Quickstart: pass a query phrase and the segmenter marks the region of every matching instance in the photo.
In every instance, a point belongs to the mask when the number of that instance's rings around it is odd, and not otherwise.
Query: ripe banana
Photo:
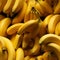
[[[37,60],[43,60],[43,56],[42,55],[38,55],[40,56],[37,56]]]
[[[0,12],[2,12],[5,5],[7,1],[8,0],[0,0]]]
[[[20,11],[22,9],[24,2],[24,0],[15,0],[15,2],[12,8],[12,12],[16,13]]]
[[[32,57],[28,60],[36,60],[36,58],[34,57]]]
[[[49,46],[46,48],[50,49],[50,51],[55,53],[56,55],[57,60],[60,60],[60,45],[54,43],[50,43],[46,46]]]
[[[60,45],[60,37],[56,35],[52,34],[47,34],[43,36],[42,36],[39,41],[40,46],[41,45],[45,45],[49,43],[55,43],[59,45]]]
[[[11,22],[10,18],[5,18],[1,20],[0,23],[0,36],[6,36],[7,32],[7,30],[8,26],[12,23]]]
[[[55,15],[53,16],[52,16],[49,22],[48,27],[48,33],[54,33],[55,31],[55,29],[57,24],[60,20],[60,15]]]
[[[19,27],[20,27],[24,24],[22,23],[16,23],[18,24],[14,24],[10,26],[7,30],[7,34],[9,35],[13,35],[14,34],[18,31]]]
[[[11,1],[13,0],[7,0],[7,2],[4,7],[3,10],[3,12],[8,14],[12,13],[12,8],[14,4],[15,0]]]
[[[46,17],[43,22],[44,22],[45,26],[47,27],[51,18],[53,15],[54,14],[51,14],[47,16]]]
[[[19,28],[17,33],[19,34],[23,34],[26,30],[29,30],[27,28],[31,27],[33,25],[38,25],[38,21],[40,20],[31,20],[25,23]]]
[[[18,48],[16,52],[16,60],[24,60],[24,52],[22,48]]]
[[[56,35],[60,35],[60,27],[59,29],[60,25],[60,22],[56,25],[55,32]]]
[[[2,42],[6,45],[4,45],[8,52],[8,60],[15,60],[15,51],[13,46],[10,40],[7,38],[0,36],[0,42]]]
[[[21,43],[20,36],[22,35],[15,34],[10,38],[12,39],[10,39],[12,43],[14,48],[17,49],[18,47],[18,42],[20,42],[19,46]]]
[[[45,1],[39,1],[40,4],[48,14],[53,13],[53,10],[51,6]]]
[[[56,14],[60,13],[60,0],[58,0],[57,6],[56,4],[54,11],[54,14]]]
[[[23,59],[25,60],[29,60],[30,58],[30,56],[27,56]]]
[[[13,19],[12,24],[18,23],[22,21],[24,18],[27,7],[27,3],[25,2],[24,2],[22,10],[19,12],[17,16]]]
[[[37,55],[40,49],[39,42],[39,38],[37,37],[36,36],[35,41],[33,48],[28,51],[28,55]]]

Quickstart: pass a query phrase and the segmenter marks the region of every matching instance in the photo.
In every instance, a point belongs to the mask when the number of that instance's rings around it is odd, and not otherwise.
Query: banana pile
[[[0,0],[0,60],[60,60],[60,0]]]

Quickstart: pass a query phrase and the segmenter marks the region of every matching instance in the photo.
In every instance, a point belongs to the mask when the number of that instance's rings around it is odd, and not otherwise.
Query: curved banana
[[[7,30],[7,34],[9,35],[13,35],[14,34],[18,31],[19,27],[20,27],[24,24],[22,23],[16,23],[18,24],[14,24],[10,26]]]
[[[25,23],[19,28],[17,33],[19,34],[23,34],[26,30],[29,30],[27,28],[33,25],[38,25],[38,21],[40,20],[31,20]]]
[[[6,36],[7,32],[7,30],[8,26],[12,23],[11,22],[10,18],[5,18],[1,20],[0,23],[0,36]]]
[[[26,56],[25,58],[24,56],[24,60],[29,60],[30,58],[30,56]]]
[[[16,52],[16,60],[24,60],[24,52],[22,48],[18,48]]]
[[[29,0],[28,3],[27,9],[25,14],[24,21],[25,22],[31,19],[29,19],[30,17],[29,16],[32,9],[33,6],[34,8],[35,4],[35,0]]]
[[[46,17],[43,22],[44,22],[45,26],[48,26],[50,20],[53,15],[54,14],[51,14],[47,16]]]
[[[41,55],[39,56],[37,56],[37,60],[43,60],[43,56]]]
[[[60,35],[60,27],[59,29],[60,25],[60,22],[56,25],[55,32],[56,35]]]
[[[37,37],[36,36],[34,45],[32,49],[28,50],[28,55],[37,55],[40,49],[39,42],[39,38]]]
[[[60,20],[60,15],[56,15],[52,16],[49,22],[48,27],[48,32],[50,33],[54,33],[55,31],[56,26],[57,24]]]
[[[16,13],[20,11],[22,9],[24,2],[24,0],[15,0],[15,2],[12,8],[12,12]]]
[[[14,4],[15,0],[7,0],[7,2],[4,7],[3,10],[3,12],[8,14],[12,13],[12,8]]]
[[[48,44],[49,43],[55,43],[59,45],[60,45],[60,37],[54,34],[47,34],[43,36],[42,36],[39,41],[39,44],[44,45]]]
[[[24,18],[26,11],[27,7],[27,3],[25,1],[24,4],[22,5],[24,5],[22,9],[14,19],[13,18],[12,24],[18,23],[22,21]]]
[[[39,1],[40,4],[48,14],[53,13],[53,10],[51,6],[45,1]]]
[[[18,47],[18,43],[20,42],[19,46],[21,43],[20,35],[21,37],[21,35],[16,34],[12,36],[10,40],[11,40],[12,43],[14,48],[17,49]]]
[[[7,38],[0,36],[0,42],[2,42],[6,45],[4,45],[8,52],[8,60],[15,60],[15,51],[13,46],[10,40]]]
[[[58,0],[58,2],[54,9],[54,14],[56,14],[60,13],[60,0]]]
[[[56,58],[59,60],[60,60],[60,45],[54,43],[50,43],[47,45],[51,52],[53,51],[56,55]]]
[[[32,57],[28,60],[36,60],[36,58],[34,57]]]
[[[7,1],[8,0],[0,0],[0,12],[2,12],[5,5]]]

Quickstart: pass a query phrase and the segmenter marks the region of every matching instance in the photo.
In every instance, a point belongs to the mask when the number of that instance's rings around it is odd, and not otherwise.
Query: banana
[[[4,7],[7,2],[7,0],[0,0],[0,12],[2,12]]]
[[[37,55],[40,49],[39,42],[39,38],[37,37],[36,36],[34,45],[32,49],[28,50],[28,55]]]
[[[29,60],[30,58],[30,56],[26,56],[25,58],[24,56],[24,60]]]
[[[56,25],[55,32],[56,35],[60,35],[60,27],[59,29],[60,25],[60,22]]]
[[[22,48],[18,48],[16,52],[16,60],[24,60],[24,52]]]
[[[36,58],[34,57],[32,57],[28,60],[36,60]]]
[[[43,60],[43,56],[42,55],[38,55],[40,56],[37,56],[37,60]]]
[[[60,60],[60,45],[53,43],[49,43],[48,45],[47,43],[47,48],[50,49],[50,52],[54,52],[56,55],[57,60]]]
[[[14,34],[18,31],[19,27],[20,27],[24,24],[22,23],[16,23],[18,24],[14,24],[10,26],[7,30],[7,34],[9,35],[13,35]]]
[[[11,1],[13,0],[7,0],[7,2],[4,7],[3,10],[4,13],[7,13],[7,15],[11,13],[12,13],[12,7],[14,4],[15,0]]]
[[[54,14],[51,14],[47,16],[46,17],[43,22],[44,22],[45,26],[47,27],[51,18],[53,15]]]
[[[21,45],[21,40],[19,40],[21,35],[16,34],[12,36],[10,40],[11,40],[12,43],[14,48],[17,49],[18,47],[18,43],[19,41]]]
[[[24,18],[27,7],[27,3],[25,2],[24,2],[22,10],[19,12],[17,16],[13,19],[12,24],[18,23],[22,21]]]
[[[35,4],[35,0],[29,0],[28,3],[27,9],[25,14],[24,21],[25,22],[31,19],[28,18],[30,18],[29,15],[32,9],[33,6],[34,8]]]
[[[55,43],[59,45],[60,45],[60,37],[56,35],[52,34],[47,34],[43,36],[42,36],[39,41],[40,46],[41,45],[45,45],[49,43]]]
[[[15,51],[13,46],[10,40],[7,38],[0,36],[0,42],[3,42],[6,49],[7,49],[8,53],[8,60],[15,60]]]
[[[48,27],[48,33],[54,33],[55,31],[55,29],[57,24],[60,20],[60,15],[55,15],[53,16],[52,16],[49,22]]]
[[[7,30],[8,26],[12,23],[11,22],[10,18],[5,18],[1,20],[0,23],[0,36],[6,36],[7,32]]]
[[[25,23],[19,28],[17,33],[19,34],[23,34],[26,30],[29,30],[27,28],[33,25],[38,25],[38,21],[40,20],[31,20]]]
[[[54,11],[54,14],[56,14],[60,13],[60,0],[58,0],[57,6],[56,4]]]
[[[15,2],[12,8],[12,12],[16,13],[20,11],[22,9],[24,2],[24,0],[15,0]]]
[[[51,6],[45,1],[39,1],[40,4],[48,14],[53,13],[53,10]]]

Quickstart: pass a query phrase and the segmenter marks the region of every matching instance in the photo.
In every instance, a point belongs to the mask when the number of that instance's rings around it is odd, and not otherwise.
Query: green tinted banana
[[[24,52],[22,48],[18,48],[16,52],[16,60],[24,60]]]
[[[55,34],[58,35],[60,35],[60,21],[56,26],[55,30]]]
[[[60,15],[55,15],[53,16],[52,16],[49,22],[48,27],[48,33],[54,33],[55,31],[55,29],[57,24],[60,20]]]
[[[24,4],[22,5],[24,5],[22,9],[14,19],[13,18],[12,24],[18,23],[22,21],[24,18],[26,11],[27,7],[27,3],[25,1]]]
[[[25,23],[19,28],[17,33],[20,34],[22,34],[27,30],[29,29],[26,29],[33,25],[38,25],[38,19],[36,20],[31,20]]]
[[[14,4],[15,0],[7,0],[7,2],[4,7],[3,10],[3,12],[8,14],[12,13],[12,8]]]
[[[5,18],[1,20],[0,23],[0,36],[6,36],[7,32],[7,30],[8,26],[12,23],[11,22],[10,18]]]
[[[48,49],[50,49],[50,51],[55,53],[56,54],[56,58],[59,60],[60,60],[60,45],[54,43],[50,43],[46,46],[48,46]]]
[[[8,52],[8,60],[15,60],[15,51],[13,46],[10,40],[7,38],[0,36],[0,42],[2,42],[6,45],[4,45]]]
[[[42,36],[39,41],[39,44],[44,45],[48,44],[49,43],[55,43],[59,45],[60,45],[60,37],[54,34],[47,34],[43,36]]]
[[[21,10],[23,6],[24,0],[15,0],[15,2],[12,8],[12,12],[16,13],[20,11]]]
[[[14,24],[10,26],[7,30],[7,34],[9,35],[13,35],[14,34],[18,31],[19,27],[20,27],[24,24],[22,23],[16,23],[18,24]]]

